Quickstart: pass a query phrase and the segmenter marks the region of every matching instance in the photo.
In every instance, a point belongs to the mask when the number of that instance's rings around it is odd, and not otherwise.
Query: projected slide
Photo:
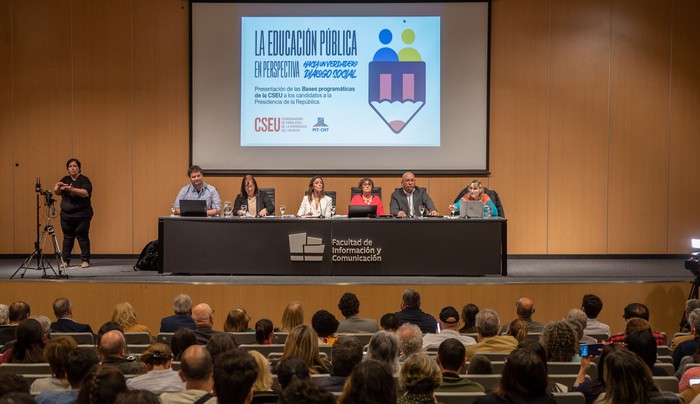
[[[245,17],[241,19],[241,41],[240,146],[384,146],[441,147],[440,118],[440,16],[328,17]]]

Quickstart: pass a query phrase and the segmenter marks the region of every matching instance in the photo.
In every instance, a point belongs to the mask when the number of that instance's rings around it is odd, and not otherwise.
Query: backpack
[[[158,240],[153,240],[148,243],[142,250],[136,263],[132,268],[136,271],[140,270],[147,271],[159,271],[159,244]]]

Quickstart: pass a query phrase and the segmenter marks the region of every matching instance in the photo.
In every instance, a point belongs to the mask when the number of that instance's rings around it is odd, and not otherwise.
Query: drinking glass
[[[171,211],[171,216],[175,216],[176,206],[175,204],[172,204],[170,209]]]
[[[244,205],[241,205],[240,209],[243,213],[243,215],[241,216],[245,217],[247,212],[247,205],[243,204]]]
[[[286,209],[286,205],[281,205],[280,208],[280,213],[282,217],[285,215]]]
[[[331,213],[331,217],[335,216],[336,208],[335,204],[334,206],[333,204],[330,208]]]
[[[448,207],[451,213],[451,217],[454,217],[456,212],[457,208],[454,204],[450,204]]]
[[[225,201],[223,211],[225,219],[226,218],[231,218],[233,215],[233,207],[231,201]]]
[[[421,217],[421,219],[423,219],[425,211],[425,205],[421,205],[419,206],[419,210]]]

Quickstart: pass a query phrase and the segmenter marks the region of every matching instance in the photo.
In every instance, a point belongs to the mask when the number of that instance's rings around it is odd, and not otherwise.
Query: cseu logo
[[[281,132],[281,118],[277,117],[278,118],[270,117],[256,117],[254,121],[254,128],[256,132]]]

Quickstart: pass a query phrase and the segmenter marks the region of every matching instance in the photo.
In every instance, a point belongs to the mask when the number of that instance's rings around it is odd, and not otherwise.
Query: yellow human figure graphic
[[[408,46],[398,51],[399,61],[404,62],[413,62],[422,61],[422,59],[419,52],[412,47]],[[405,29],[402,33],[401,37],[403,42],[407,45],[411,45],[415,40],[415,34],[413,30],[409,29]]]

